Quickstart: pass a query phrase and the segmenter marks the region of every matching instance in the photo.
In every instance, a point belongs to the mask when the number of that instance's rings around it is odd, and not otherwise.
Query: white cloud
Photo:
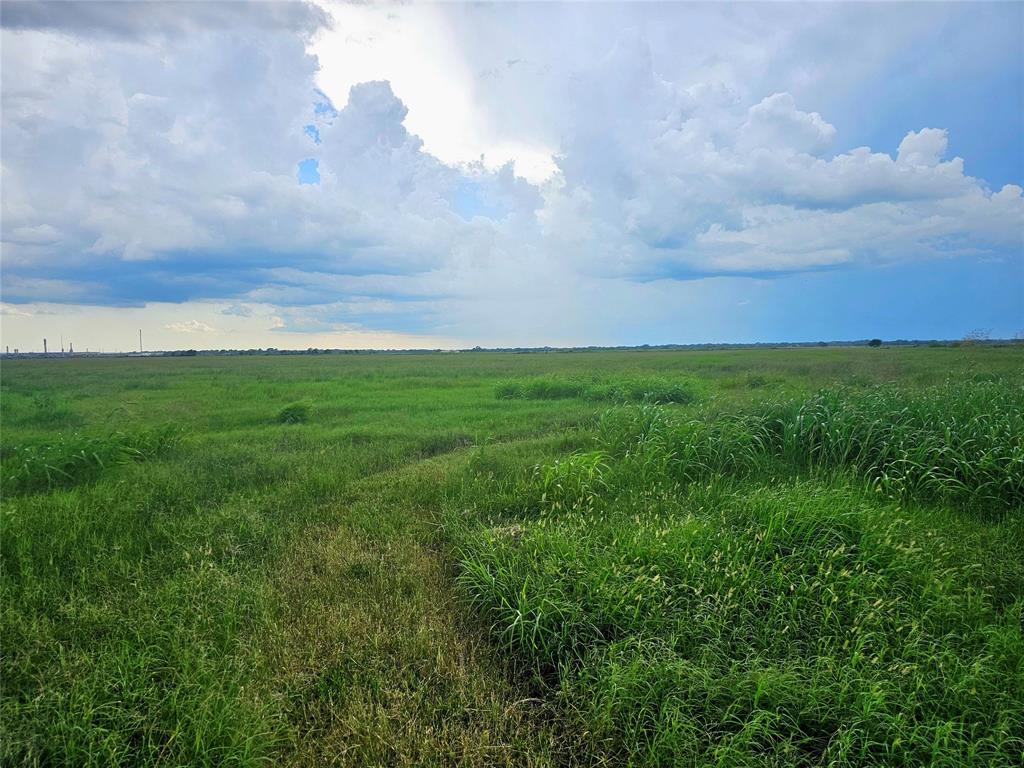
[[[216,331],[214,327],[197,320],[189,320],[171,323],[162,326],[167,330],[173,331],[177,333],[212,333]]]
[[[746,120],[739,129],[738,144],[747,149],[764,148],[774,151],[790,149],[796,152],[817,155],[828,149],[836,135],[836,128],[827,122],[816,112],[805,112],[798,110],[793,96],[788,93],[777,93],[767,97],[749,109]]]
[[[808,84],[816,78],[788,72],[784,90],[743,72],[763,69],[833,9],[753,9],[734,24],[717,7],[597,7],[598,22],[583,24],[590,9],[550,8],[550,26],[539,27],[533,6],[513,18],[499,8],[422,6],[333,8],[337,28],[317,31],[317,18],[274,6],[246,24],[206,20],[201,9],[166,33],[142,10],[123,23],[101,8],[62,24],[52,15],[3,30],[3,287],[17,301],[167,306],[159,301],[223,300],[216,317],[180,314],[156,325],[172,333],[200,332],[225,345],[232,337],[226,318],[274,333],[349,334],[386,333],[415,340],[414,329],[436,339],[464,338],[478,329],[502,340],[564,325],[563,340],[574,340],[613,297],[669,301],[671,279],[797,271],[846,264],[873,264],[1020,248],[1024,198],[1013,184],[995,192],[965,173],[961,157],[946,160],[947,134],[936,127],[907,132],[896,155],[847,144]],[[296,164],[310,157],[318,161],[319,184],[296,184]],[[667,17],[687,43],[686,50],[661,30]],[[784,20],[760,35],[761,17]],[[315,124],[320,144],[306,133]]]
[[[935,167],[945,154],[949,142],[946,130],[931,128],[924,128],[917,132],[912,131],[905,136],[898,148],[897,162],[911,166]]]
[[[29,317],[33,316],[33,313],[15,305],[4,303],[0,303],[0,315],[15,317]]]
[[[322,3],[334,21],[334,28],[319,35],[310,46],[320,65],[316,84],[340,106],[346,105],[351,87],[367,81],[386,80],[411,111],[406,124],[411,132],[424,138],[426,151],[450,165],[480,162],[492,170],[513,161],[517,174],[539,183],[555,172],[551,156],[554,149],[541,140],[506,134],[487,124],[487,115],[478,108],[475,76],[461,56],[460,43],[446,17],[449,11],[438,5],[394,3],[367,5],[351,3]]]
[[[801,270],[847,263],[880,263],[1019,245],[1024,203],[1014,186],[993,194],[978,180],[965,176],[961,158],[941,162],[946,142],[945,132],[928,129],[906,136],[898,159],[863,147],[827,158],[814,156],[836,140],[836,130],[817,113],[802,111],[791,94],[775,94],[747,108],[726,88],[675,88],[656,73],[643,40],[631,33],[602,66],[577,78],[576,132],[569,135],[558,160],[567,183],[548,195],[542,217],[545,233],[564,249],[577,252],[580,263],[594,274],[648,276],[671,274],[757,273]],[[629,104],[629,111],[609,121],[601,117],[615,104]]]
[[[201,349],[249,349],[273,347],[283,349],[327,348],[366,349],[454,348],[468,346],[463,339],[453,336],[392,332],[356,326],[322,327],[314,331],[298,330],[289,315],[324,315],[325,309],[313,306],[284,312],[268,304],[246,303],[249,314],[243,317],[223,314],[229,305],[219,302],[195,302],[179,304],[155,302],[137,307],[110,307],[44,302],[19,305],[17,313],[3,315],[2,344],[23,351],[42,351],[43,337],[71,341],[76,351],[133,351],[138,349],[138,330],[142,328],[146,350]],[[216,331],[181,331],[179,325],[214,327]],[[182,316],[191,317],[191,322],[179,320]]]

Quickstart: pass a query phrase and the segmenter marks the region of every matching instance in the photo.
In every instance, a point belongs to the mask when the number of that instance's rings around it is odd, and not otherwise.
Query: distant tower
[[[44,336],[43,342],[44,350],[44,355],[48,354],[47,345],[47,340]]]
[[[69,348],[68,353],[70,354],[74,354],[73,346],[73,342],[69,342]]]

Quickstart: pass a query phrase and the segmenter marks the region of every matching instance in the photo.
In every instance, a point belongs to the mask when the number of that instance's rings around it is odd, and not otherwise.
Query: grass
[[[2,461],[2,486],[5,493],[14,494],[68,487],[94,479],[106,469],[132,461],[144,461],[168,451],[180,442],[182,434],[170,424],[131,433],[116,432],[100,435],[58,434],[54,440],[39,444],[5,446]]]
[[[1021,348],[758,350],[754,351],[5,361],[2,378],[0,608],[2,764],[9,765],[1018,765],[1024,755],[1024,518],[1022,511],[1022,352]]]
[[[513,380],[500,383],[494,392],[499,399],[518,399],[551,400],[577,398],[593,401],[664,403],[686,404],[696,402],[701,396],[701,387],[694,381],[678,377],[669,379],[660,377],[625,378],[609,381],[553,375],[545,375],[522,380]]]
[[[836,387],[822,389],[809,397],[761,403],[757,408],[733,413],[711,412],[681,420],[660,408],[620,409],[606,413],[600,425],[599,438],[606,456],[615,458],[620,470],[648,471],[652,463],[684,483],[727,476],[755,477],[775,473],[845,474],[861,480],[877,492],[920,501],[946,500],[977,508],[1019,508],[1024,502],[1024,388],[1009,382],[963,383],[947,382],[942,385],[909,390],[892,385],[863,389]]]
[[[304,423],[310,420],[312,408],[309,404],[300,402],[287,405],[278,412],[276,419],[278,423],[285,424],[293,424]]]
[[[489,620],[493,638],[545,694],[560,701],[573,732],[590,735],[578,747],[593,763],[710,765],[757,762],[791,765],[1015,765],[1024,749],[1024,527],[1020,478],[1020,392],[994,383],[988,392],[951,386],[916,393],[823,391],[800,403],[771,404],[737,419],[678,420],[659,407],[630,408],[606,413],[598,430],[598,449],[536,467],[519,493],[523,508],[494,518],[454,513],[447,524],[462,568],[458,580],[473,608]],[[922,505],[942,497],[967,504],[955,511]],[[964,518],[974,508],[989,510],[995,523]],[[506,536],[506,518],[530,522]],[[870,482],[849,484],[863,473]]]

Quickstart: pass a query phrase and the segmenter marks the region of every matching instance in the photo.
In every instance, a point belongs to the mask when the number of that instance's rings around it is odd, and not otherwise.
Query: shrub
[[[283,407],[278,413],[276,421],[282,424],[292,424],[305,423],[309,421],[311,414],[311,406],[305,403],[297,402]]]

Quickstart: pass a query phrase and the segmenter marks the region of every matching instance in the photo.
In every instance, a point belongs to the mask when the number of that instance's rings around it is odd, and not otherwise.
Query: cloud
[[[775,93],[748,109],[747,118],[738,131],[738,144],[748,149],[765,148],[774,151],[789,149],[796,152],[817,155],[828,149],[836,135],[836,128],[827,122],[816,112],[804,112],[797,109],[794,97],[788,93]]]
[[[212,333],[216,331],[214,327],[197,320],[188,320],[184,321],[171,323],[162,326],[168,330],[181,333]]]
[[[5,235],[5,241],[15,245],[42,245],[53,244],[59,241],[60,233],[52,226],[48,224],[40,224],[36,226],[16,227]]]
[[[898,149],[897,162],[903,165],[930,167],[936,167],[945,153],[949,142],[946,130],[931,128],[925,128],[917,132],[912,131],[905,136],[901,142]]]
[[[933,128],[907,134],[897,158],[862,147],[828,157],[816,156],[837,139],[837,130],[816,113],[800,110],[791,94],[777,93],[747,108],[728,88],[676,88],[656,74],[644,40],[631,33],[602,66],[575,79],[577,130],[569,135],[557,160],[567,182],[548,198],[543,217],[545,231],[567,252],[575,252],[581,268],[596,274],[642,279],[665,275],[766,274],[832,267],[842,264],[874,264],[970,253],[1018,250],[1024,203],[1015,185],[993,193],[982,182],[965,175],[961,158],[942,162],[947,135]],[[616,104],[630,105],[608,124],[601,116]]]
[[[181,2],[154,0],[133,3],[103,0],[11,0],[4,2],[0,14],[0,26],[11,29],[60,31],[68,34],[136,39],[143,36],[181,35],[191,31],[214,28],[227,30],[251,28],[289,30],[308,35],[329,24],[329,16],[313,3],[268,1],[247,3],[230,0],[209,0],[184,7]]]
[[[19,307],[20,306],[4,303],[0,303],[0,315],[14,317],[30,317],[34,314]]]
[[[220,318],[253,320],[283,333],[383,332],[465,338],[478,331],[505,339],[565,326],[564,338],[574,338],[613,300],[672,302],[672,286],[691,300],[700,281],[870,267],[953,257],[1020,259],[1024,198],[1015,183],[996,190],[965,172],[964,158],[946,156],[951,138],[945,130],[908,125],[896,153],[854,145],[793,71],[776,82],[738,76],[761,66],[834,12],[753,9],[733,25],[715,8],[600,8],[596,25],[565,47],[558,30],[580,21],[580,8],[552,9],[552,28],[525,35],[499,8],[398,8],[392,51],[422,22],[454,46],[436,59],[403,63],[396,81],[368,77],[330,100],[319,60],[309,53],[332,43],[352,52],[375,44],[325,32],[322,11],[294,4],[5,5],[2,32],[3,293],[6,301],[135,306],[158,302],[221,301]],[[417,109],[431,111],[435,131],[447,114],[465,137],[436,155],[414,129]],[[655,20],[694,20],[678,62]],[[482,111],[471,120],[453,107],[451,84]],[[377,9],[345,9],[343,13],[370,14],[383,33],[393,23]],[[222,334],[221,320],[162,323],[177,333],[193,322]],[[523,157],[548,169],[529,180],[519,173]],[[725,37],[727,56],[701,37],[703,28]],[[436,91],[413,71],[416,67],[449,81]],[[468,152],[506,147],[507,163]],[[765,39],[756,32],[762,15],[776,20]]]

